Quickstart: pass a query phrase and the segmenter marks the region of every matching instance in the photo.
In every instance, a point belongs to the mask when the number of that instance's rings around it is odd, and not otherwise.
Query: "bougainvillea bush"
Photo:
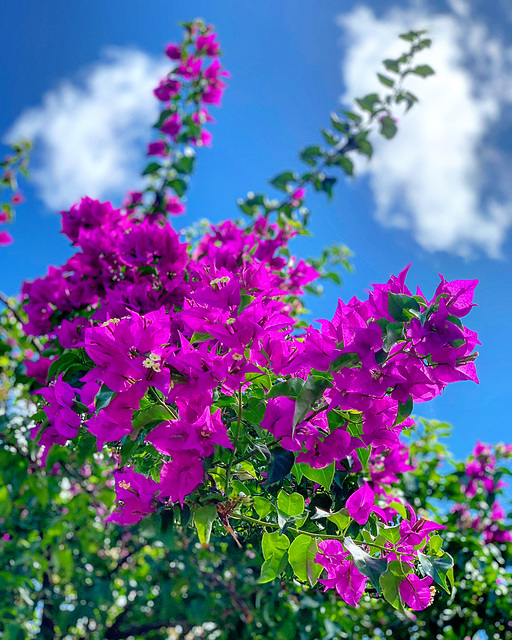
[[[3,325],[6,336],[16,328],[4,347],[13,386],[7,404],[22,396],[23,418],[10,406],[6,412],[18,426],[28,424],[37,455],[30,454],[29,474],[55,484],[61,473],[75,489],[94,495],[96,531],[112,526],[122,542],[158,522],[162,531],[179,531],[189,552],[203,567],[211,560],[209,573],[223,584],[222,572],[237,571],[235,558],[248,557],[258,562],[258,583],[322,593],[352,607],[375,597],[404,616],[408,610],[422,611],[454,590],[454,559],[442,548],[446,527],[441,518],[430,519],[397,485],[403,473],[413,470],[411,453],[400,436],[411,433],[413,405],[436,398],[452,381],[478,382],[475,365],[478,337],[464,323],[471,310],[476,281],[442,281],[429,296],[406,285],[407,269],[372,288],[366,299],[339,300],[334,317],[312,326],[303,321],[304,297],[322,277],[340,279],[335,267],[347,262],[347,250],[338,246],[327,249],[319,259],[308,261],[294,257],[289,246],[295,235],[306,234],[309,212],[304,205],[308,190],[324,191],[331,198],[338,171],[352,176],[354,154],[372,155],[371,136],[379,133],[389,139],[396,133],[395,111],[409,109],[417,99],[405,89],[408,74],[429,76],[431,68],[414,64],[415,53],[431,44],[421,31],[402,35],[410,50],[397,60],[385,60],[386,73],[378,76],[387,93],[364,96],[353,111],[331,115],[332,128],[322,132],[326,144],[307,147],[301,153],[306,172],[284,171],[271,181],[281,198],[252,194],[238,202],[247,222],[232,220],[191,230],[184,239],[169,220],[183,212],[196,149],[212,143],[210,105],[219,106],[229,75],[220,64],[220,45],[212,28],[199,21],[185,25],[185,41],[165,48],[172,69],[153,92],[163,107],[148,148],[147,187],[129,194],[121,207],[85,198],[62,214],[62,230],[77,251],[66,264],[23,286],[21,306],[7,299]],[[455,511],[461,528],[479,528],[488,544],[509,544],[503,509],[496,501],[487,520],[473,514],[464,499]],[[481,449],[467,471],[466,499],[494,489],[487,478],[493,453]],[[42,597],[42,629],[48,637],[65,637]],[[29,453],[26,434],[19,429],[7,449]],[[115,610],[105,620],[107,637],[122,637]],[[74,564],[63,541],[56,552],[62,567]],[[231,570],[218,556],[233,548]],[[251,605],[239,597],[238,606],[250,618]],[[30,400],[19,390],[30,385]]]

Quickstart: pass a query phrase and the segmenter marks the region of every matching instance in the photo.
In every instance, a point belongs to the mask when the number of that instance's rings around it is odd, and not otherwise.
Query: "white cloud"
[[[378,220],[384,225],[409,230],[420,245],[430,251],[442,250],[465,256],[481,251],[497,258],[512,221],[512,193],[508,176],[512,161],[492,141],[496,126],[512,101],[512,52],[489,34],[485,26],[472,19],[467,10],[467,4],[461,0],[451,0],[458,16],[430,13],[423,5],[407,10],[395,8],[379,19],[370,8],[360,6],[338,18],[344,33],[342,72],[346,88],[344,103],[375,90],[375,72],[384,58],[397,57],[405,50],[406,44],[397,38],[398,34],[411,29],[427,28],[434,42],[432,47],[418,55],[417,62],[432,65],[437,75],[424,79],[408,76],[407,87],[420,98],[420,103],[400,119],[398,136],[391,142],[377,140],[373,160],[362,168],[368,174],[376,198]]]
[[[454,12],[458,15],[465,17],[469,17],[470,13],[470,6],[467,0],[447,0],[448,4]]]
[[[43,96],[41,104],[22,113],[7,133],[6,140],[28,138],[34,141],[34,161],[31,167],[31,178],[46,206],[51,209],[65,209],[85,195],[101,199],[121,197],[127,189],[134,188],[140,181],[139,175],[143,160],[143,142],[150,136],[150,127],[158,113],[158,104],[152,93],[158,77],[164,74],[169,66],[136,49],[108,48],[98,63],[82,71],[78,82],[64,81]]]

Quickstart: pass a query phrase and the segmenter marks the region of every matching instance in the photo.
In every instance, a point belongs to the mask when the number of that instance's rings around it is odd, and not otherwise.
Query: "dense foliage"
[[[476,381],[477,335],[461,322],[471,310],[476,281],[441,281],[431,299],[405,286],[406,270],[373,288],[366,300],[339,301],[335,315],[315,328],[301,320],[305,295],[321,277],[340,279],[335,267],[347,263],[347,250],[335,245],[314,261],[297,260],[288,249],[293,236],[306,233],[309,212],[303,204],[310,187],[332,196],[336,169],[352,176],[354,153],[371,156],[371,134],[394,137],[396,106],[411,107],[417,99],[403,88],[408,74],[431,75],[430,67],[413,65],[414,54],[431,43],[420,31],[402,35],[410,50],[398,59],[384,61],[389,75],[378,75],[387,92],[358,99],[356,110],[331,116],[333,130],[322,131],[327,147],[311,146],[300,152],[309,169],[300,174],[286,170],[270,182],[285,195],[281,200],[253,194],[238,203],[250,222],[230,221],[192,231],[184,243],[167,218],[182,212],[197,148],[211,143],[209,106],[219,105],[228,75],[219,62],[220,47],[213,29],[199,21],[186,25],[184,42],[165,49],[174,66],[154,91],[164,108],[155,126],[159,136],[148,145],[147,189],[130,193],[121,209],[86,198],[62,214],[62,230],[77,250],[66,264],[23,286],[22,305],[3,297],[6,307],[1,323],[5,381],[0,515],[3,519],[4,581],[9,600],[0,614],[4,637],[76,638],[177,637],[199,624],[204,637],[376,638],[392,629],[393,637],[457,637],[476,633],[485,621],[505,637],[511,538],[497,494],[502,490],[498,460],[510,458],[511,448],[476,447],[471,461],[446,474],[437,469],[445,450],[435,440],[435,426],[426,422],[420,431],[411,417],[414,402],[428,402],[454,381]]]

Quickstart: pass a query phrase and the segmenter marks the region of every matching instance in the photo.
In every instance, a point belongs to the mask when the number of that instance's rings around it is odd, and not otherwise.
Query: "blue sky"
[[[232,74],[222,109],[216,111],[213,148],[200,151],[188,203],[188,214],[176,223],[183,227],[203,217],[216,221],[238,214],[235,200],[252,190],[271,192],[265,181],[283,169],[298,168],[297,149],[320,140],[319,127],[328,125],[329,113],[350,96],[359,96],[377,87],[375,77],[379,60],[401,51],[396,35],[404,30],[428,27],[435,44],[423,59],[437,70],[437,76],[412,87],[423,102],[401,121],[397,139],[377,147],[373,163],[359,166],[359,176],[353,181],[341,180],[333,203],[311,195],[313,240],[302,240],[294,245],[298,254],[314,257],[327,242],[345,242],[354,252],[355,274],[345,276],[343,287],[327,286],[323,298],[310,300],[311,318],[332,317],[338,297],[363,296],[371,282],[382,282],[412,262],[408,285],[432,294],[440,272],[448,279],[480,279],[475,308],[467,320],[483,342],[477,363],[481,384],[457,383],[436,401],[416,408],[417,414],[448,421],[455,425],[452,448],[459,456],[468,453],[478,438],[488,441],[511,440],[507,408],[512,396],[510,388],[512,289],[511,247],[512,199],[511,183],[512,13],[506,1],[383,1],[375,2],[288,0],[258,3],[153,0],[149,3],[90,0],[86,3],[53,0],[49,3],[21,0],[4,6],[0,34],[5,54],[0,82],[0,137],[22,132],[34,136],[33,178],[12,230],[16,243],[0,251],[0,289],[14,295],[23,281],[44,274],[49,264],[61,264],[71,253],[59,230],[58,211],[86,193],[119,202],[125,189],[131,187],[144,163],[143,148],[156,107],[150,89],[164,62],[161,53],[165,43],[181,38],[178,22],[200,16],[216,25],[224,53],[224,64]]]

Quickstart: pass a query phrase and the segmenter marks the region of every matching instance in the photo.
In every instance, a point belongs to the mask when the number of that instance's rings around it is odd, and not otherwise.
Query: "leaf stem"
[[[346,539],[344,535],[336,536],[335,535],[318,533],[308,531],[294,527],[289,527],[289,530],[295,533],[309,536],[314,538],[318,538],[328,540],[337,540],[342,542]],[[231,518],[237,519],[256,525],[276,529],[280,529],[280,525],[276,523],[270,523],[265,521],[240,514],[230,514]],[[411,555],[410,553],[400,552],[382,546],[374,543],[354,540],[354,543],[360,546],[370,546],[389,553],[394,553],[397,555]]]

